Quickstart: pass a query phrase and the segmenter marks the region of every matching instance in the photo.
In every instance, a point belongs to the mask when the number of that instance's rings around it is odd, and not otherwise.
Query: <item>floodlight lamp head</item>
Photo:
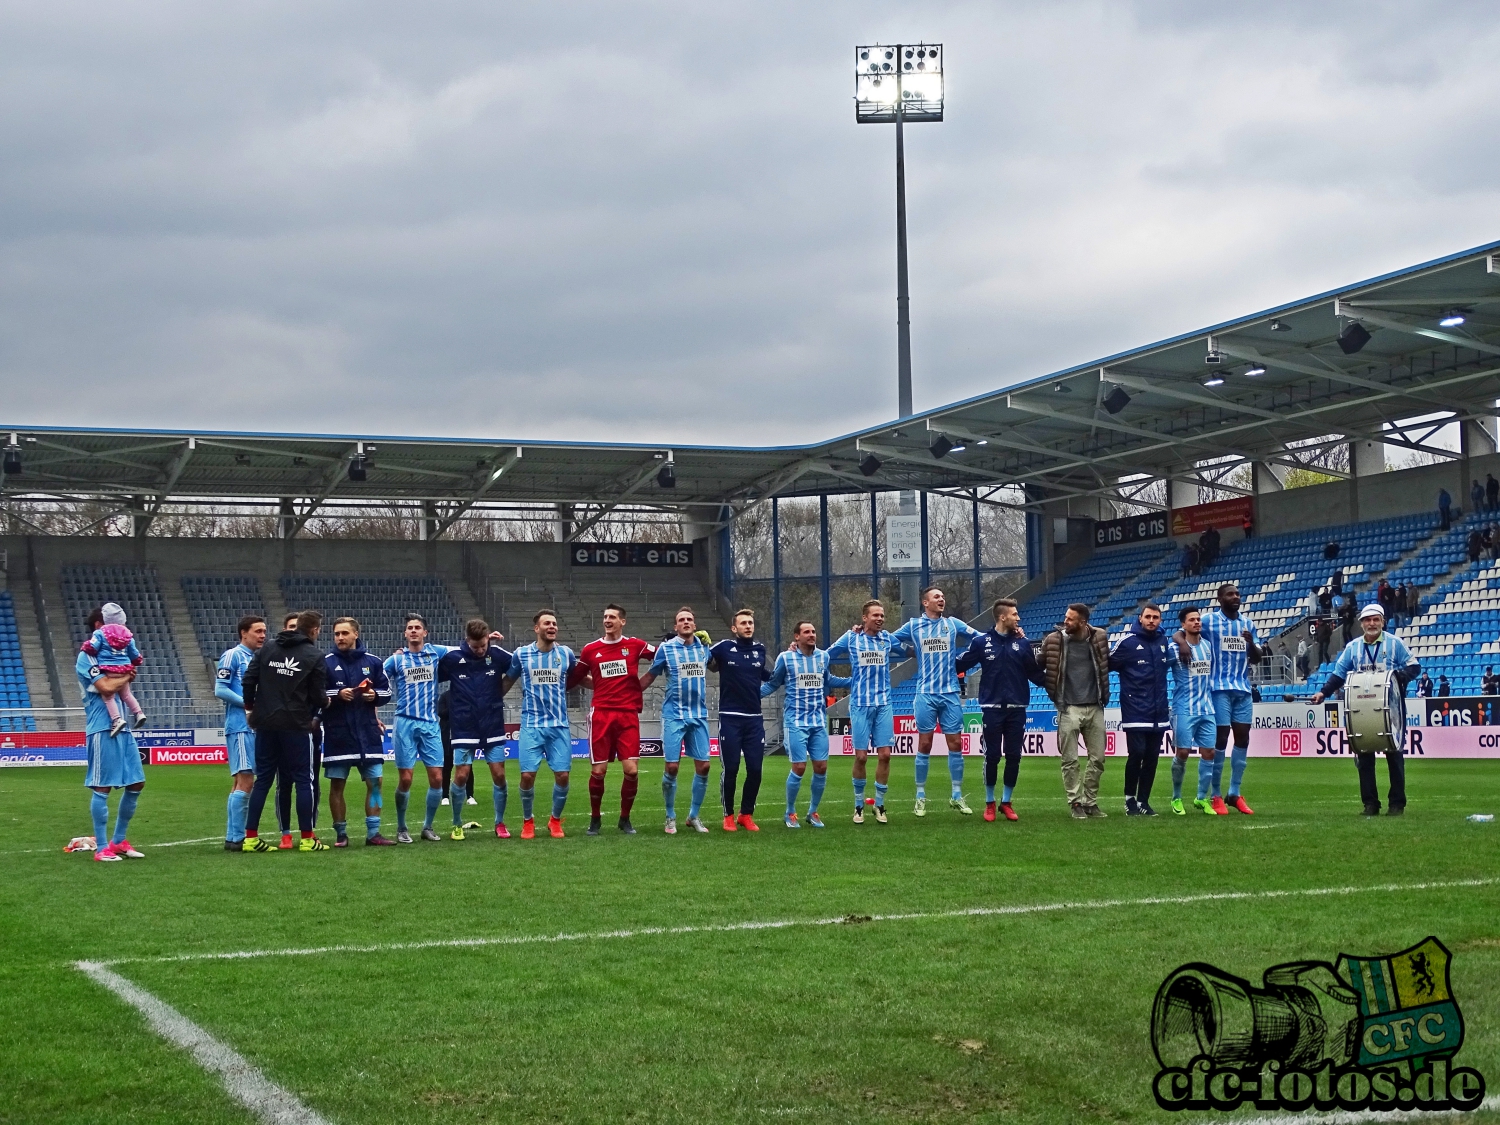
[[[872,454],[867,452],[860,460],[858,466],[860,473],[867,477],[873,476],[882,466],[882,462]]]
[[[942,459],[951,451],[957,447],[945,434],[938,433],[931,443],[929,448],[932,455],[935,459]]]
[[[1340,333],[1337,340],[1338,345],[1344,354],[1349,355],[1358,353],[1371,340],[1371,334],[1359,321],[1351,321]]]
[[[942,44],[917,44],[869,45],[856,47],[856,123],[876,123],[938,121],[943,120],[943,94]]]
[[[1219,351],[1217,337],[1209,336],[1207,343],[1207,350],[1204,361],[1206,365],[1216,366],[1224,364],[1224,355]]]
[[[3,456],[3,475],[8,476],[21,475],[23,470],[20,446],[13,441],[4,447]]]
[[[1209,375],[1203,379],[1202,384],[1205,387],[1216,387],[1222,385],[1225,380],[1221,374],[1216,372]]]
[[[368,479],[369,459],[362,453],[357,453],[350,460],[347,472],[348,478],[351,482],[362,483]]]
[[[673,462],[669,460],[663,464],[656,476],[658,486],[664,489],[672,489],[676,487],[675,469]]]
[[[1245,370],[1244,374],[1248,377],[1257,377],[1265,374],[1266,368],[1261,363],[1253,363],[1250,367]]]
[[[1466,310],[1456,308],[1448,310],[1444,313],[1439,321],[1440,326],[1447,328],[1462,326],[1466,320]]]

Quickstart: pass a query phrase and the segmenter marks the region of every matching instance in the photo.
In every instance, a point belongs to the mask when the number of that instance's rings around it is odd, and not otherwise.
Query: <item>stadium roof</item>
[[[476,506],[501,502],[575,504],[577,533],[618,504],[742,506],[771,496],[901,489],[958,492],[993,503],[1013,503],[1015,494],[993,491],[1008,485],[1036,486],[1029,502],[1073,496],[1120,496],[1121,486],[1162,478],[1224,487],[1222,468],[1248,461],[1289,468],[1322,443],[1373,440],[1411,449],[1432,426],[1398,425],[1400,420],[1443,413],[1446,421],[1493,416],[1500,393],[1500,248],[1497,242],[1053,373],[867,430],[808,445],[738,448],[410,437],[0,426],[20,436],[23,473],[4,477],[6,498],[109,500],[154,507],[179,499],[204,498],[229,502],[291,497],[303,522],[326,504],[365,501],[430,501],[443,528]],[[350,481],[347,466],[362,444],[372,462],[366,482]],[[930,448],[939,434],[964,449],[937,459]],[[661,489],[655,478],[670,456],[677,487]],[[1369,334],[1357,351],[1346,352],[1350,324]]]

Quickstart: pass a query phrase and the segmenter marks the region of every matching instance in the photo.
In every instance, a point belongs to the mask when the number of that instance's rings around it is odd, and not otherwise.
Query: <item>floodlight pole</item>
[[[904,420],[913,414],[906,215],[906,201],[904,167],[904,136],[901,74],[898,64],[895,130],[896,155],[898,357],[898,417]],[[904,570],[900,580],[901,615],[903,620],[914,618],[920,611],[920,583],[918,575]],[[899,512],[903,515],[918,515],[917,495],[913,490],[899,493]]]

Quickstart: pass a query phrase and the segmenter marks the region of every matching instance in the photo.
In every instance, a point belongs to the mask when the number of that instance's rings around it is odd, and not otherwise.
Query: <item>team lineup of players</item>
[[[451,839],[464,839],[463,810],[473,763],[484,759],[492,775],[495,836],[508,839],[504,695],[520,683],[519,764],[523,839],[535,837],[535,781],[544,761],[553,777],[548,832],[562,838],[572,759],[567,692],[590,687],[590,836],[600,833],[607,766],[618,759],[622,768],[618,829],[634,835],[630,814],[637,790],[643,689],[666,676],[663,718],[665,833],[677,833],[677,780],[683,756],[694,763],[687,827],[707,833],[701,814],[710,774],[707,674],[719,675],[720,797],[724,831],[760,831],[754,817],[766,749],[761,699],[784,690],[783,742],[789,761],[783,824],[824,828],[821,813],[829,751],[826,711],[829,687],[848,687],[853,750],[854,823],[865,821],[868,755],[877,756],[872,815],[885,825],[893,729],[891,665],[915,657],[915,817],[927,816],[927,782],[933,736],[940,729],[947,741],[951,810],[971,816],[963,791],[961,673],[979,666],[985,757],[985,821],[1020,819],[1013,805],[1031,683],[1043,687],[1057,707],[1062,776],[1072,817],[1105,817],[1097,798],[1105,760],[1104,710],[1116,674],[1127,750],[1126,813],[1155,816],[1149,798],[1165,732],[1175,733],[1172,812],[1185,815],[1182,790],[1188,758],[1200,755],[1195,805],[1208,814],[1253,813],[1241,793],[1252,721],[1250,666],[1259,657],[1259,640],[1232,584],[1223,585],[1212,610],[1184,609],[1176,633],[1166,634],[1158,607],[1150,604],[1112,651],[1084,605],[1069,606],[1064,622],[1034,649],[1021,627],[1015,601],[994,603],[995,627],[982,633],[947,615],[942,589],[924,590],[921,614],[889,633],[880,601],[865,603],[860,623],[823,650],[812,622],[797,622],[791,646],[771,663],[748,608],[735,613],[731,636],[714,644],[686,606],[675,615],[674,635],[657,645],[625,635],[626,611],[613,603],[603,613],[604,635],[577,652],[557,642],[558,620],[548,609],[534,615],[534,640],[510,652],[480,619],[468,622],[463,644],[430,644],[422,617],[408,616],[404,648],[382,661],[361,648],[358,621],[344,616],[333,621],[333,651],[317,651],[322,616],[312,610],[293,616],[273,639],[259,616],[239,621],[240,642],[220,659],[216,693],[226,704],[225,730],[233,787],[228,801],[226,849],[261,853],[279,849],[258,834],[260,815],[274,782],[295,793],[302,851],[327,849],[315,831],[320,750],[338,848],[348,844],[345,784],[352,769],[364,780],[366,845],[412,843],[407,806],[418,760],[427,772],[426,814],[419,838],[439,841],[433,820],[446,797],[452,808]],[[384,732],[375,709],[395,700],[396,841],[382,835]],[[445,791],[437,699],[447,682],[453,773]],[[145,779],[111,782],[94,770],[91,732],[91,788],[126,787],[131,809]],[[813,771],[805,822],[797,806],[809,761]],[[1089,762],[1081,778],[1077,756],[1081,740]],[[833,664],[849,665],[847,678],[831,673]]]

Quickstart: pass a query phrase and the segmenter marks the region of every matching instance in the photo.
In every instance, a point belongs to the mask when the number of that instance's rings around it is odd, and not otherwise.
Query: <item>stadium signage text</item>
[[[644,544],[640,543],[608,544],[576,544],[570,551],[570,562],[576,566],[671,567],[689,568],[693,566],[693,548],[691,544]]]
[[[1096,522],[1094,529],[1095,548],[1166,538],[1168,535],[1168,520],[1165,513],[1145,516],[1127,517],[1113,520]]]
[[[1450,697],[1428,697],[1421,701],[1426,707],[1420,716],[1424,726],[1500,726],[1500,696]]]
[[[1195,535],[1212,528],[1241,526],[1245,517],[1253,518],[1253,498],[1243,497],[1231,500],[1191,506],[1173,510],[1171,514],[1171,532],[1173,536]]]
[[[1470,1111],[1479,1107],[1487,1087],[1482,1073],[1454,1062],[1464,1038],[1464,1021],[1450,987],[1451,952],[1432,936],[1396,954],[1356,957],[1341,953],[1336,962],[1299,961],[1267,968],[1259,987],[1205,963],[1184,964],[1167,977],[1152,1003],[1151,1042],[1161,1068],[1152,1080],[1153,1095],[1161,1109],[1232,1111],[1249,1102],[1262,1110],[1368,1110]],[[1238,1018],[1223,1023],[1225,1010]]]

